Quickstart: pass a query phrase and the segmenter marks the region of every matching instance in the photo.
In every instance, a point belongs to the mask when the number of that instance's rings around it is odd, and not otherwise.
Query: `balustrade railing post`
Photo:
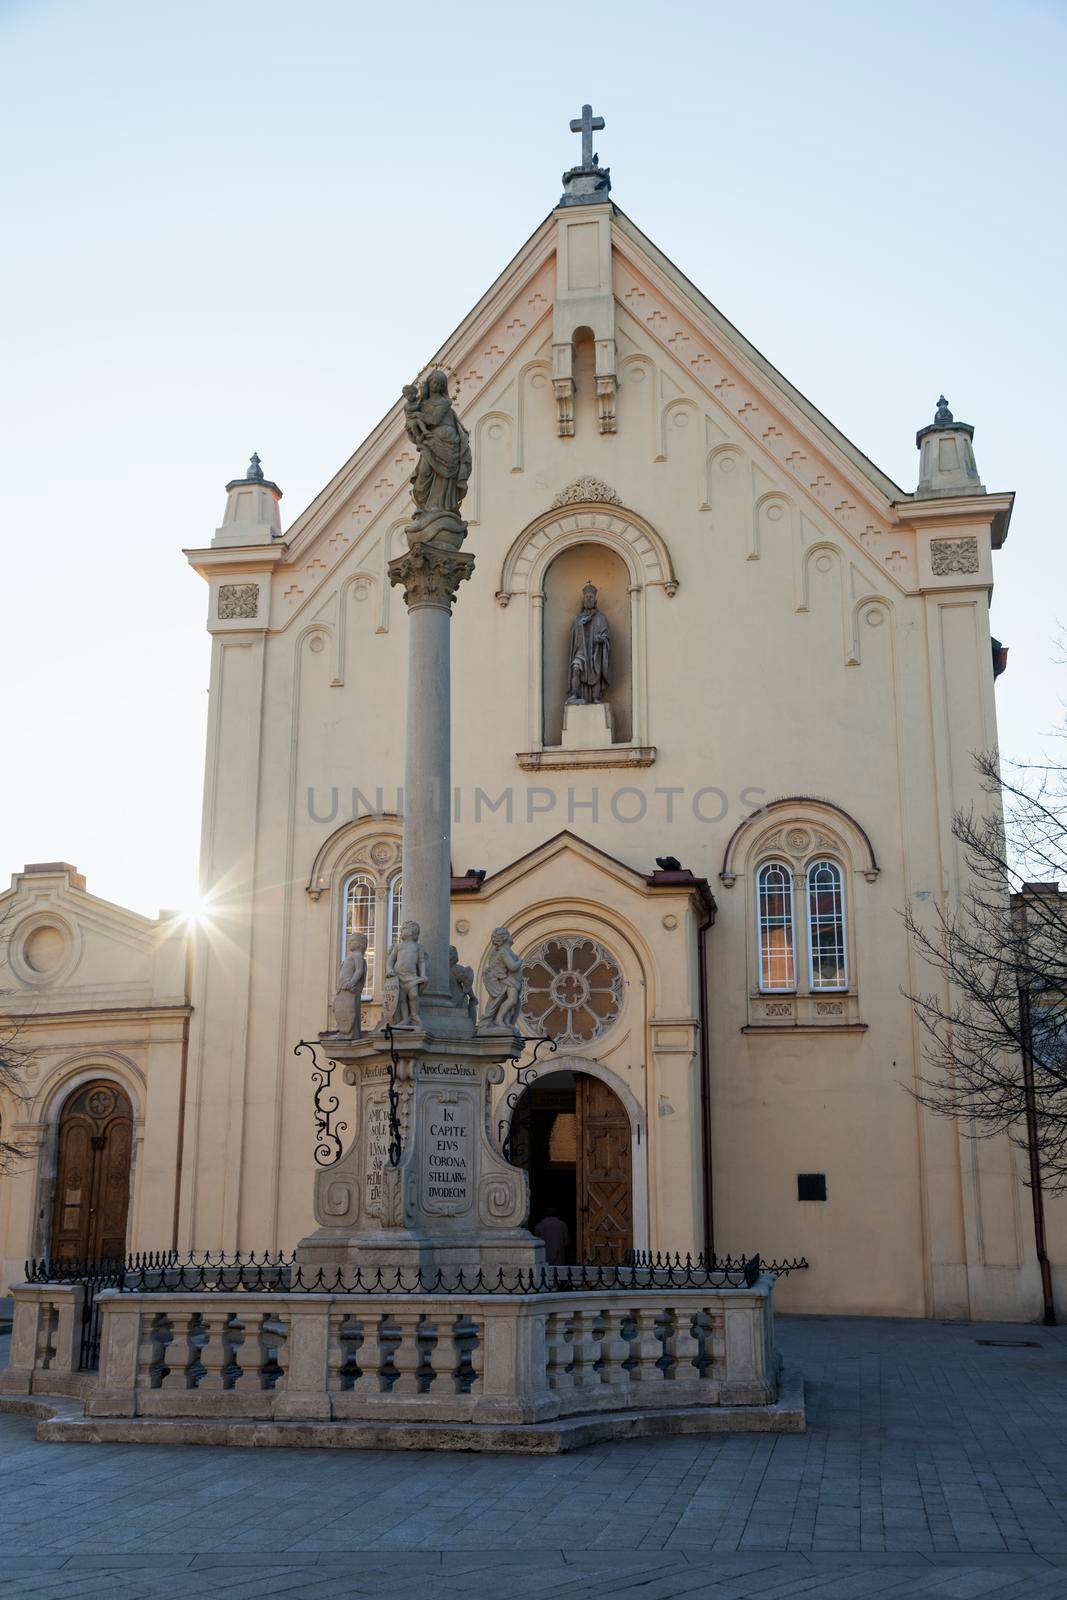
[[[550,1388],[560,1394],[570,1393],[574,1388],[574,1376],[570,1369],[572,1360],[572,1314],[557,1311],[550,1314],[546,1331],[548,1380]]]
[[[54,1383],[60,1374],[68,1377],[77,1371],[82,1307],[84,1291],[81,1284],[22,1284],[11,1287],[15,1305],[8,1367],[0,1375],[0,1392],[16,1393],[47,1392],[49,1383]]]
[[[576,1388],[587,1389],[600,1386],[601,1378],[595,1367],[598,1351],[593,1335],[593,1313],[579,1308],[574,1314],[572,1344],[573,1383]]]
[[[674,1310],[670,1349],[674,1364],[671,1376],[676,1382],[698,1381],[700,1375],[699,1368],[694,1364],[700,1353],[700,1343],[693,1331],[693,1324],[696,1308],[684,1302]]]
[[[193,1346],[191,1332],[197,1318],[188,1303],[179,1302],[170,1318],[174,1337],[169,1347],[170,1359],[167,1363],[171,1370],[161,1387],[177,1392],[192,1388],[191,1371],[199,1356],[199,1350]]]
[[[398,1374],[391,1392],[396,1395],[415,1395],[419,1393],[418,1372],[421,1355],[418,1340],[418,1333],[421,1316],[419,1309],[406,1306],[396,1311],[393,1319],[399,1330],[399,1343],[394,1347],[393,1362]]]
[[[127,1298],[114,1288],[98,1294],[97,1301],[101,1314],[101,1338],[99,1379],[96,1389],[87,1397],[85,1414],[103,1416],[133,1416],[137,1414],[138,1357],[140,1352],[142,1307],[139,1298]]]
[[[657,1364],[662,1355],[662,1346],[656,1328],[663,1311],[658,1305],[640,1305],[632,1312],[636,1328],[636,1337],[633,1342],[633,1354],[637,1362],[631,1373],[633,1380],[646,1381],[662,1378],[662,1373]]]
[[[211,1304],[202,1311],[202,1319],[206,1338],[199,1350],[200,1363],[205,1370],[197,1387],[204,1394],[223,1392],[225,1386],[224,1371],[232,1358],[226,1336],[230,1313],[228,1308],[220,1309],[217,1304]]]
[[[603,1331],[600,1343],[600,1353],[602,1362],[601,1375],[606,1384],[619,1385],[629,1381],[629,1373],[624,1364],[630,1353],[630,1344],[623,1335],[626,1313],[613,1305],[607,1308],[603,1315]]]
[[[287,1365],[274,1400],[274,1415],[279,1417],[310,1419],[331,1417],[332,1408],[328,1385],[329,1357],[329,1319],[333,1300],[315,1296],[302,1299],[295,1297],[288,1302],[288,1338],[286,1348]]]

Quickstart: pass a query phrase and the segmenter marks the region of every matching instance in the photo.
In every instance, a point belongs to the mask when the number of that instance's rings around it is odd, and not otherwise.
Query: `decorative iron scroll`
[[[514,1065],[516,1074],[516,1084],[508,1093],[504,1101],[511,1115],[500,1119],[498,1123],[498,1137],[505,1160],[510,1162],[512,1157],[511,1140],[511,1125],[514,1112],[522,1095],[537,1079],[544,1064],[538,1060],[540,1050],[544,1046],[550,1054],[555,1054],[560,1046],[557,1037],[541,1035],[520,1035],[523,1044],[534,1044],[534,1054],[528,1062],[516,1061],[513,1057],[508,1064]]]
[[[341,1102],[336,1093],[332,1091],[331,1082],[337,1063],[328,1059],[326,1066],[319,1063],[315,1042],[301,1040],[294,1048],[294,1056],[308,1051],[312,1060],[312,1081],[314,1088],[314,1111],[316,1128],[315,1163],[321,1167],[330,1167],[338,1161],[342,1153],[341,1134],[347,1131],[348,1125],[344,1120],[333,1122]]]
[[[399,1118],[399,1093],[397,1087],[397,1076],[399,1063],[394,1042],[394,1031],[391,1024],[387,1023],[383,1027],[389,1041],[390,1059],[388,1071],[388,1105],[389,1135],[388,1158],[390,1166],[395,1167],[399,1166],[401,1155],[401,1130]]]

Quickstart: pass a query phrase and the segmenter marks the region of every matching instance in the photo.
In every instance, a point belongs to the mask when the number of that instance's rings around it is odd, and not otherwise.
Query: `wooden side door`
[[[578,1149],[577,1177],[578,1221],[578,1260],[583,1263],[620,1264],[633,1244],[633,1214],[630,1121],[622,1103],[606,1083],[582,1073],[577,1077]]]
[[[93,1260],[121,1258],[125,1256],[132,1145],[132,1113],[128,1097],[116,1084],[96,1081],[84,1087],[66,1104],[60,1122],[56,1186],[53,1211],[52,1256],[54,1260]]]

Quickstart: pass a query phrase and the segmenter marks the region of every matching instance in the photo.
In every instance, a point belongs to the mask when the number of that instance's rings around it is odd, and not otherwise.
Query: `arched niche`
[[[559,494],[556,505],[526,526],[511,545],[503,562],[496,599],[503,608],[519,600],[525,609],[528,680],[528,758],[520,755],[521,764],[540,766],[545,748],[542,663],[544,647],[541,611],[545,602],[545,574],[557,557],[572,546],[592,544],[618,554],[628,573],[631,721],[631,738],[623,741],[616,732],[614,747],[628,749],[628,765],[648,765],[656,755],[648,743],[645,596],[657,590],[669,601],[680,587],[667,545],[658,531],[638,514],[621,505],[612,487],[592,478],[580,479]]]
[[[632,615],[629,568],[619,553],[606,545],[590,541],[568,546],[553,558],[544,573],[544,602],[542,620],[543,741],[546,746],[558,746],[562,739],[563,712],[569,689],[570,637],[573,620],[581,608],[583,587],[590,582],[597,587],[597,605],[609,624],[611,648],[607,700],[613,716],[614,742],[630,742],[633,728],[632,649]]]
[[[597,431],[596,386],[596,346],[592,328],[582,325],[574,330],[572,342],[572,372],[575,391],[573,401],[576,413],[576,423],[579,433],[585,436]]]

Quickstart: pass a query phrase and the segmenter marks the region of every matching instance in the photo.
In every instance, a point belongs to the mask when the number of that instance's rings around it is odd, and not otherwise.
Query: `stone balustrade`
[[[650,1288],[517,1294],[332,1294],[233,1291],[149,1293],[106,1290],[97,1297],[102,1321],[100,1372],[85,1409],[94,1417],[196,1417],[528,1423],[603,1411],[770,1405],[778,1398],[770,1277],[765,1275],[753,1287],[709,1289]],[[76,1341],[69,1331],[78,1285],[16,1287],[16,1329],[8,1387],[47,1392],[52,1374],[76,1367]]]
[[[0,1374],[0,1393],[17,1394],[46,1393],[79,1394],[89,1380],[79,1370],[85,1290],[81,1283],[21,1284],[13,1289],[15,1306],[8,1366]]]

